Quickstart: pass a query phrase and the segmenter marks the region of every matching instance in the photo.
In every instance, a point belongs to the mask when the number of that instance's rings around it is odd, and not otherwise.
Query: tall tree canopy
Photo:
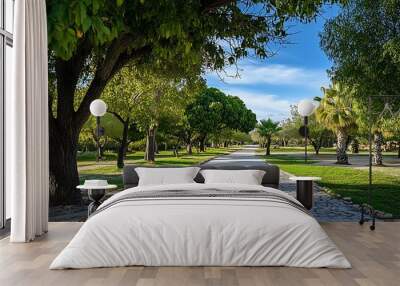
[[[342,0],[309,0],[305,1],[291,0],[278,1],[266,0],[233,1],[207,0],[168,0],[164,1],[144,0],[47,0],[48,29],[50,74],[50,90],[49,104],[55,112],[49,113],[50,139],[50,174],[54,182],[56,203],[66,203],[71,202],[73,194],[79,194],[73,189],[79,183],[76,160],[78,138],[82,127],[90,115],[89,108],[91,102],[100,96],[108,81],[124,66],[129,62],[139,65],[150,62],[166,70],[183,73],[194,66],[216,69],[220,69],[251,53],[264,58],[271,54],[268,48],[268,43],[282,40],[286,35],[285,22],[294,18],[305,20],[313,19],[323,3],[337,2]],[[76,91],[84,86],[86,92],[74,109]]]
[[[337,146],[336,151],[338,164],[348,164],[347,145],[350,131],[356,127],[356,115],[353,109],[353,105],[352,90],[346,85],[337,82],[328,88],[322,88],[324,96],[319,107],[316,111],[317,120],[336,133],[337,141]]]
[[[140,102],[146,91],[146,87],[142,81],[138,80],[137,75],[138,73],[136,69],[132,67],[125,67],[118,72],[108,84],[104,92],[103,97],[108,106],[108,112],[112,114],[120,123],[120,128],[114,129],[114,139],[119,142],[117,165],[121,169],[124,165],[124,158],[129,142],[129,131],[136,131],[133,113],[135,108]]]
[[[325,24],[324,31],[321,35],[321,45],[327,55],[333,60],[334,64],[331,73],[336,79],[358,87],[360,96],[364,96],[370,94],[400,94],[400,1],[396,0],[351,0],[342,10],[338,16],[330,20]]]
[[[400,0],[351,0],[339,15],[326,23],[324,31],[321,35],[321,46],[334,63],[331,73],[334,78],[353,87],[355,91],[355,96],[359,106],[358,110],[363,123],[358,125],[369,131],[369,120],[372,124],[374,136],[374,163],[382,166],[382,156],[381,147],[383,140],[381,113],[385,104],[385,98],[372,97],[372,112],[367,111],[368,95],[400,95]],[[400,108],[400,97],[395,103]]]
[[[204,152],[204,145],[207,135],[215,133],[227,128],[240,131],[247,132],[251,131],[257,123],[256,116],[251,110],[247,109],[245,105],[241,99],[237,97],[227,95],[215,88],[207,88],[198,94],[193,102],[187,106],[186,111],[189,127],[191,129],[199,134],[200,150]]]
[[[273,135],[277,133],[281,130],[281,127],[279,126],[279,122],[275,122],[270,118],[262,120],[257,124],[257,126],[256,130],[261,137],[265,138],[266,155],[270,155],[270,149],[272,138]]]

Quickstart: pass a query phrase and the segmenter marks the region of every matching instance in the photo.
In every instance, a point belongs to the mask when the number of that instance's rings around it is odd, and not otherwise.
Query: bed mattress
[[[139,265],[150,266],[276,266],[311,267],[350,268],[349,262],[317,222],[299,202],[285,193],[276,189],[250,185],[228,184],[195,184],[188,184],[136,187],[120,192],[104,202],[95,213],[84,224],[72,240],[51,264],[50,269],[110,267]]]

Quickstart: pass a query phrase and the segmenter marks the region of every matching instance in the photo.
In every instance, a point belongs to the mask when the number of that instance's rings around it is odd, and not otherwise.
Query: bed
[[[276,266],[350,268],[350,264],[342,253],[330,239],[318,223],[298,201],[280,190],[260,185],[187,183],[130,187],[106,200],[86,222],[68,245],[51,264],[50,269],[110,267],[138,265],[151,266]]]

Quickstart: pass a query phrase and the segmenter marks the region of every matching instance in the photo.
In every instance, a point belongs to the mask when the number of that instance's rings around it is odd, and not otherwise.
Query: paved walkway
[[[334,198],[322,191],[318,186],[314,186],[314,206],[311,213],[320,221],[358,221],[360,217],[360,212],[358,207],[354,206],[350,203],[343,200]],[[246,146],[245,149],[223,156],[216,158],[206,163],[208,165],[217,165],[232,164],[246,166],[246,167],[257,166],[266,164],[265,161],[256,155],[257,146]],[[296,183],[289,180],[289,174],[281,170],[280,183],[280,189],[295,197],[296,189]]]

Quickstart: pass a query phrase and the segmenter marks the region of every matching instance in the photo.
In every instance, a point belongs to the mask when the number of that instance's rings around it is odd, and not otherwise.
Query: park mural
[[[155,1],[145,0],[129,1],[119,0],[115,1],[97,0],[88,1],[68,0],[61,1],[47,0],[49,56],[49,105],[52,111],[49,115],[50,151],[50,169],[51,183],[50,200],[53,205],[77,202],[80,198],[74,187],[79,184],[77,157],[81,147],[80,138],[86,142],[85,149],[90,146],[87,139],[90,114],[89,107],[92,101],[104,96],[112,107],[113,120],[122,127],[123,135],[115,141],[119,144],[119,166],[122,166],[121,157],[131,142],[128,135],[137,129],[145,135],[146,147],[145,160],[154,161],[154,152],[157,148],[157,134],[169,137],[169,141],[176,141],[177,134],[166,134],[167,124],[180,122],[181,126],[190,125],[191,131],[182,127],[170,129],[177,132],[196,133],[202,146],[211,136],[209,128],[221,129],[217,137],[249,129],[254,118],[249,112],[241,110],[234,114],[236,109],[243,109],[242,103],[236,98],[224,97],[223,101],[229,102],[228,108],[218,100],[223,96],[216,91],[208,91],[213,98],[210,102],[210,110],[202,108],[203,100],[198,98],[199,108],[192,106],[185,111],[185,104],[196,92],[204,70],[222,70],[229,65],[235,65],[239,59],[249,56],[267,58],[273,55],[270,44],[279,44],[287,37],[286,23],[294,19],[309,21],[315,17],[324,3],[346,2],[333,0],[293,1],[282,2],[270,1],[185,1],[181,0]],[[122,116],[115,109],[121,102],[112,90],[120,81],[125,82],[129,89],[139,88],[123,107]],[[197,121],[203,112],[210,115],[210,126],[205,126]],[[223,123],[214,124],[218,118],[217,109],[229,116]],[[250,122],[234,122],[238,114],[245,116]],[[135,108],[135,115],[125,115],[130,107]],[[131,81],[126,77],[131,73],[135,74]],[[194,139],[186,137],[187,142]]]
[[[344,178],[353,178],[352,188],[343,187],[332,191],[345,196],[349,194],[360,204],[365,199],[359,191],[366,187],[362,183],[365,173],[361,170],[345,169],[339,166],[352,164],[352,155],[365,152],[370,128],[373,134],[374,165],[383,166],[386,152],[400,156],[400,97],[390,101],[391,111],[376,117],[390,103],[374,98],[372,102],[372,112],[368,108],[368,96],[382,94],[400,94],[400,43],[398,35],[400,6],[398,1],[342,0],[278,1],[169,1],[126,0],[58,1],[48,0],[49,71],[50,185],[50,204],[54,206],[78,203],[82,195],[74,189],[82,180],[90,178],[105,178],[121,187],[120,171],[125,164],[174,165],[185,166],[199,163],[216,156],[232,152],[236,146],[248,143],[257,143],[268,161],[291,173],[326,177],[320,184],[332,186]],[[328,154],[334,156],[338,171],[327,176],[326,170],[302,163],[297,157],[275,155],[279,152],[294,153],[303,151],[304,137],[299,130],[304,123],[297,106],[291,106],[290,117],[281,121],[274,121],[267,113],[258,122],[254,112],[239,98],[207,85],[204,75],[206,71],[224,72],[228,67],[239,67],[241,59],[250,57],[264,59],[272,57],[275,52],[271,47],[283,45],[288,35],[288,27],[292,21],[306,22],[313,21],[323,8],[331,4],[340,5],[340,11],[336,17],[326,21],[320,40],[321,48],[334,64],[328,72],[332,84],[321,87],[321,96],[314,98],[315,111],[308,119],[307,139],[310,144],[310,152],[317,156]],[[400,201],[399,194],[394,192],[392,185],[399,181],[385,173],[379,173],[377,180],[386,197],[376,202],[378,207],[396,213],[392,200]],[[107,113],[101,117],[99,130],[95,117],[90,115],[90,103],[99,98],[107,104]],[[373,123],[369,126],[370,115]],[[96,164],[97,149],[99,158]]]

